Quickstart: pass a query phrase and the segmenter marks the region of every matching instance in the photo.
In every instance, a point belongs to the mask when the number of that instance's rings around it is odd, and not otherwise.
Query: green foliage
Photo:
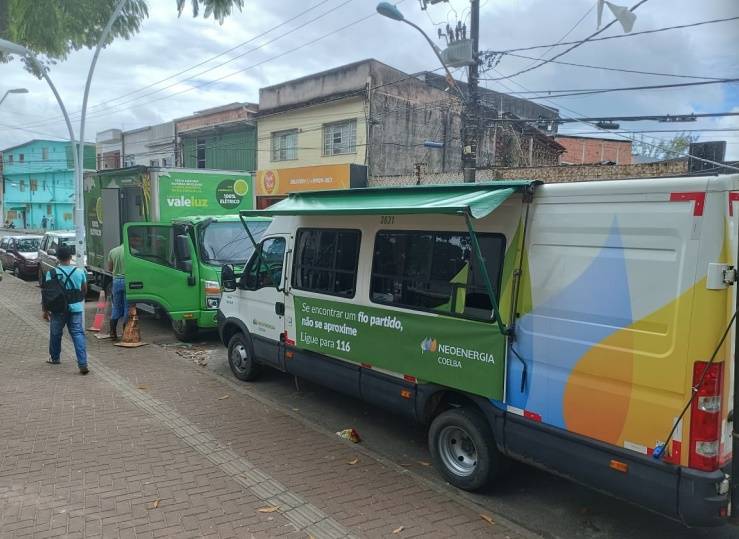
[[[103,30],[116,7],[118,0],[0,0],[0,38],[28,47],[44,64],[65,59],[70,52],[84,48],[95,48]],[[118,38],[129,39],[138,32],[144,19],[148,17],[147,0],[128,0],[124,6],[122,13],[114,23],[106,45]],[[212,17],[221,23],[235,8],[242,9],[245,0],[190,0],[194,17],[198,16],[202,8],[204,18]],[[176,0],[176,7],[180,16],[189,1]],[[0,54],[0,61],[8,60]]]
[[[698,141],[700,135],[691,135],[684,132],[675,135],[672,139],[648,142],[644,142],[643,139],[634,141],[632,145],[632,153],[659,160],[672,159],[679,157],[685,154],[689,148],[690,144]]]

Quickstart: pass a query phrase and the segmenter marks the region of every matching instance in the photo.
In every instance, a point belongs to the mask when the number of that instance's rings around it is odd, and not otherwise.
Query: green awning
[[[371,188],[293,193],[287,198],[263,210],[244,210],[239,213],[243,216],[312,215],[443,214],[469,215],[477,220],[491,213],[515,193],[523,191],[536,182],[525,180],[520,181],[501,181],[482,183],[384,188]]]

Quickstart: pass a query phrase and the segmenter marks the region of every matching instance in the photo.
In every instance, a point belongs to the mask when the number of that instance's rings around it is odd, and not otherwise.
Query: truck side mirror
[[[237,287],[235,273],[234,268],[232,264],[227,264],[222,267],[221,278],[222,287],[225,292],[231,292],[235,291]]]
[[[186,235],[177,235],[175,238],[175,255],[177,259],[183,261],[190,260],[191,258],[189,242],[189,237]]]

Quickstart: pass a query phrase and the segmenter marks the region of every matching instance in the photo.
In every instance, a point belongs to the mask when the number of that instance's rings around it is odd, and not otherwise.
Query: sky
[[[98,131],[115,128],[126,130],[165,122],[203,109],[239,101],[257,102],[260,88],[363,59],[374,58],[409,73],[440,67],[428,43],[408,25],[379,16],[375,11],[377,0],[246,0],[245,8],[220,24],[212,19],[193,18],[188,8],[178,19],[175,0],[149,0],[149,17],[131,40],[118,40],[101,52],[93,80],[85,136],[91,142]],[[583,44],[557,61],[697,77],[739,78],[739,20]],[[480,49],[496,51],[555,43],[569,32],[565,41],[583,39],[597,30],[595,0],[482,0]],[[558,108],[562,117],[679,114],[739,111],[739,83],[552,98],[540,93],[537,102]],[[67,132],[58,107],[46,83],[32,77],[18,60],[0,66],[0,94],[11,88],[28,88],[29,94],[11,94],[0,107],[0,150],[34,138],[66,138]],[[510,79],[481,82],[487,87],[502,92],[619,87],[695,82],[699,79],[625,73],[550,63]],[[633,32],[739,15],[739,0],[649,0],[637,9]],[[622,123],[620,132],[652,144],[675,135],[654,130],[677,129],[699,136],[700,141],[727,140],[727,159],[739,159],[739,116],[670,124],[652,122]],[[52,66],[50,73],[78,129],[82,95],[93,51],[80,50]],[[419,0],[405,0],[397,4],[408,20],[420,25],[437,43],[437,28],[461,20],[469,23],[469,1],[459,0],[437,3],[422,11]],[[533,61],[505,55],[494,69],[480,74],[485,80],[508,75],[530,65]],[[592,125],[568,124],[560,131],[598,137]],[[566,48],[561,46],[516,53],[549,58]],[[624,35],[618,22],[600,36]],[[606,7],[603,24],[614,19]],[[465,81],[465,70],[457,69],[454,75]],[[707,129],[737,129],[733,131],[692,131]],[[617,2],[629,6],[637,0]]]

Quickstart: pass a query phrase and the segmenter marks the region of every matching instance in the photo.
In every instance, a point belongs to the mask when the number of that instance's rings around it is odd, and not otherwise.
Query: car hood
[[[39,257],[37,252],[19,252],[20,255],[24,258],[28,260],[35,260]]]

